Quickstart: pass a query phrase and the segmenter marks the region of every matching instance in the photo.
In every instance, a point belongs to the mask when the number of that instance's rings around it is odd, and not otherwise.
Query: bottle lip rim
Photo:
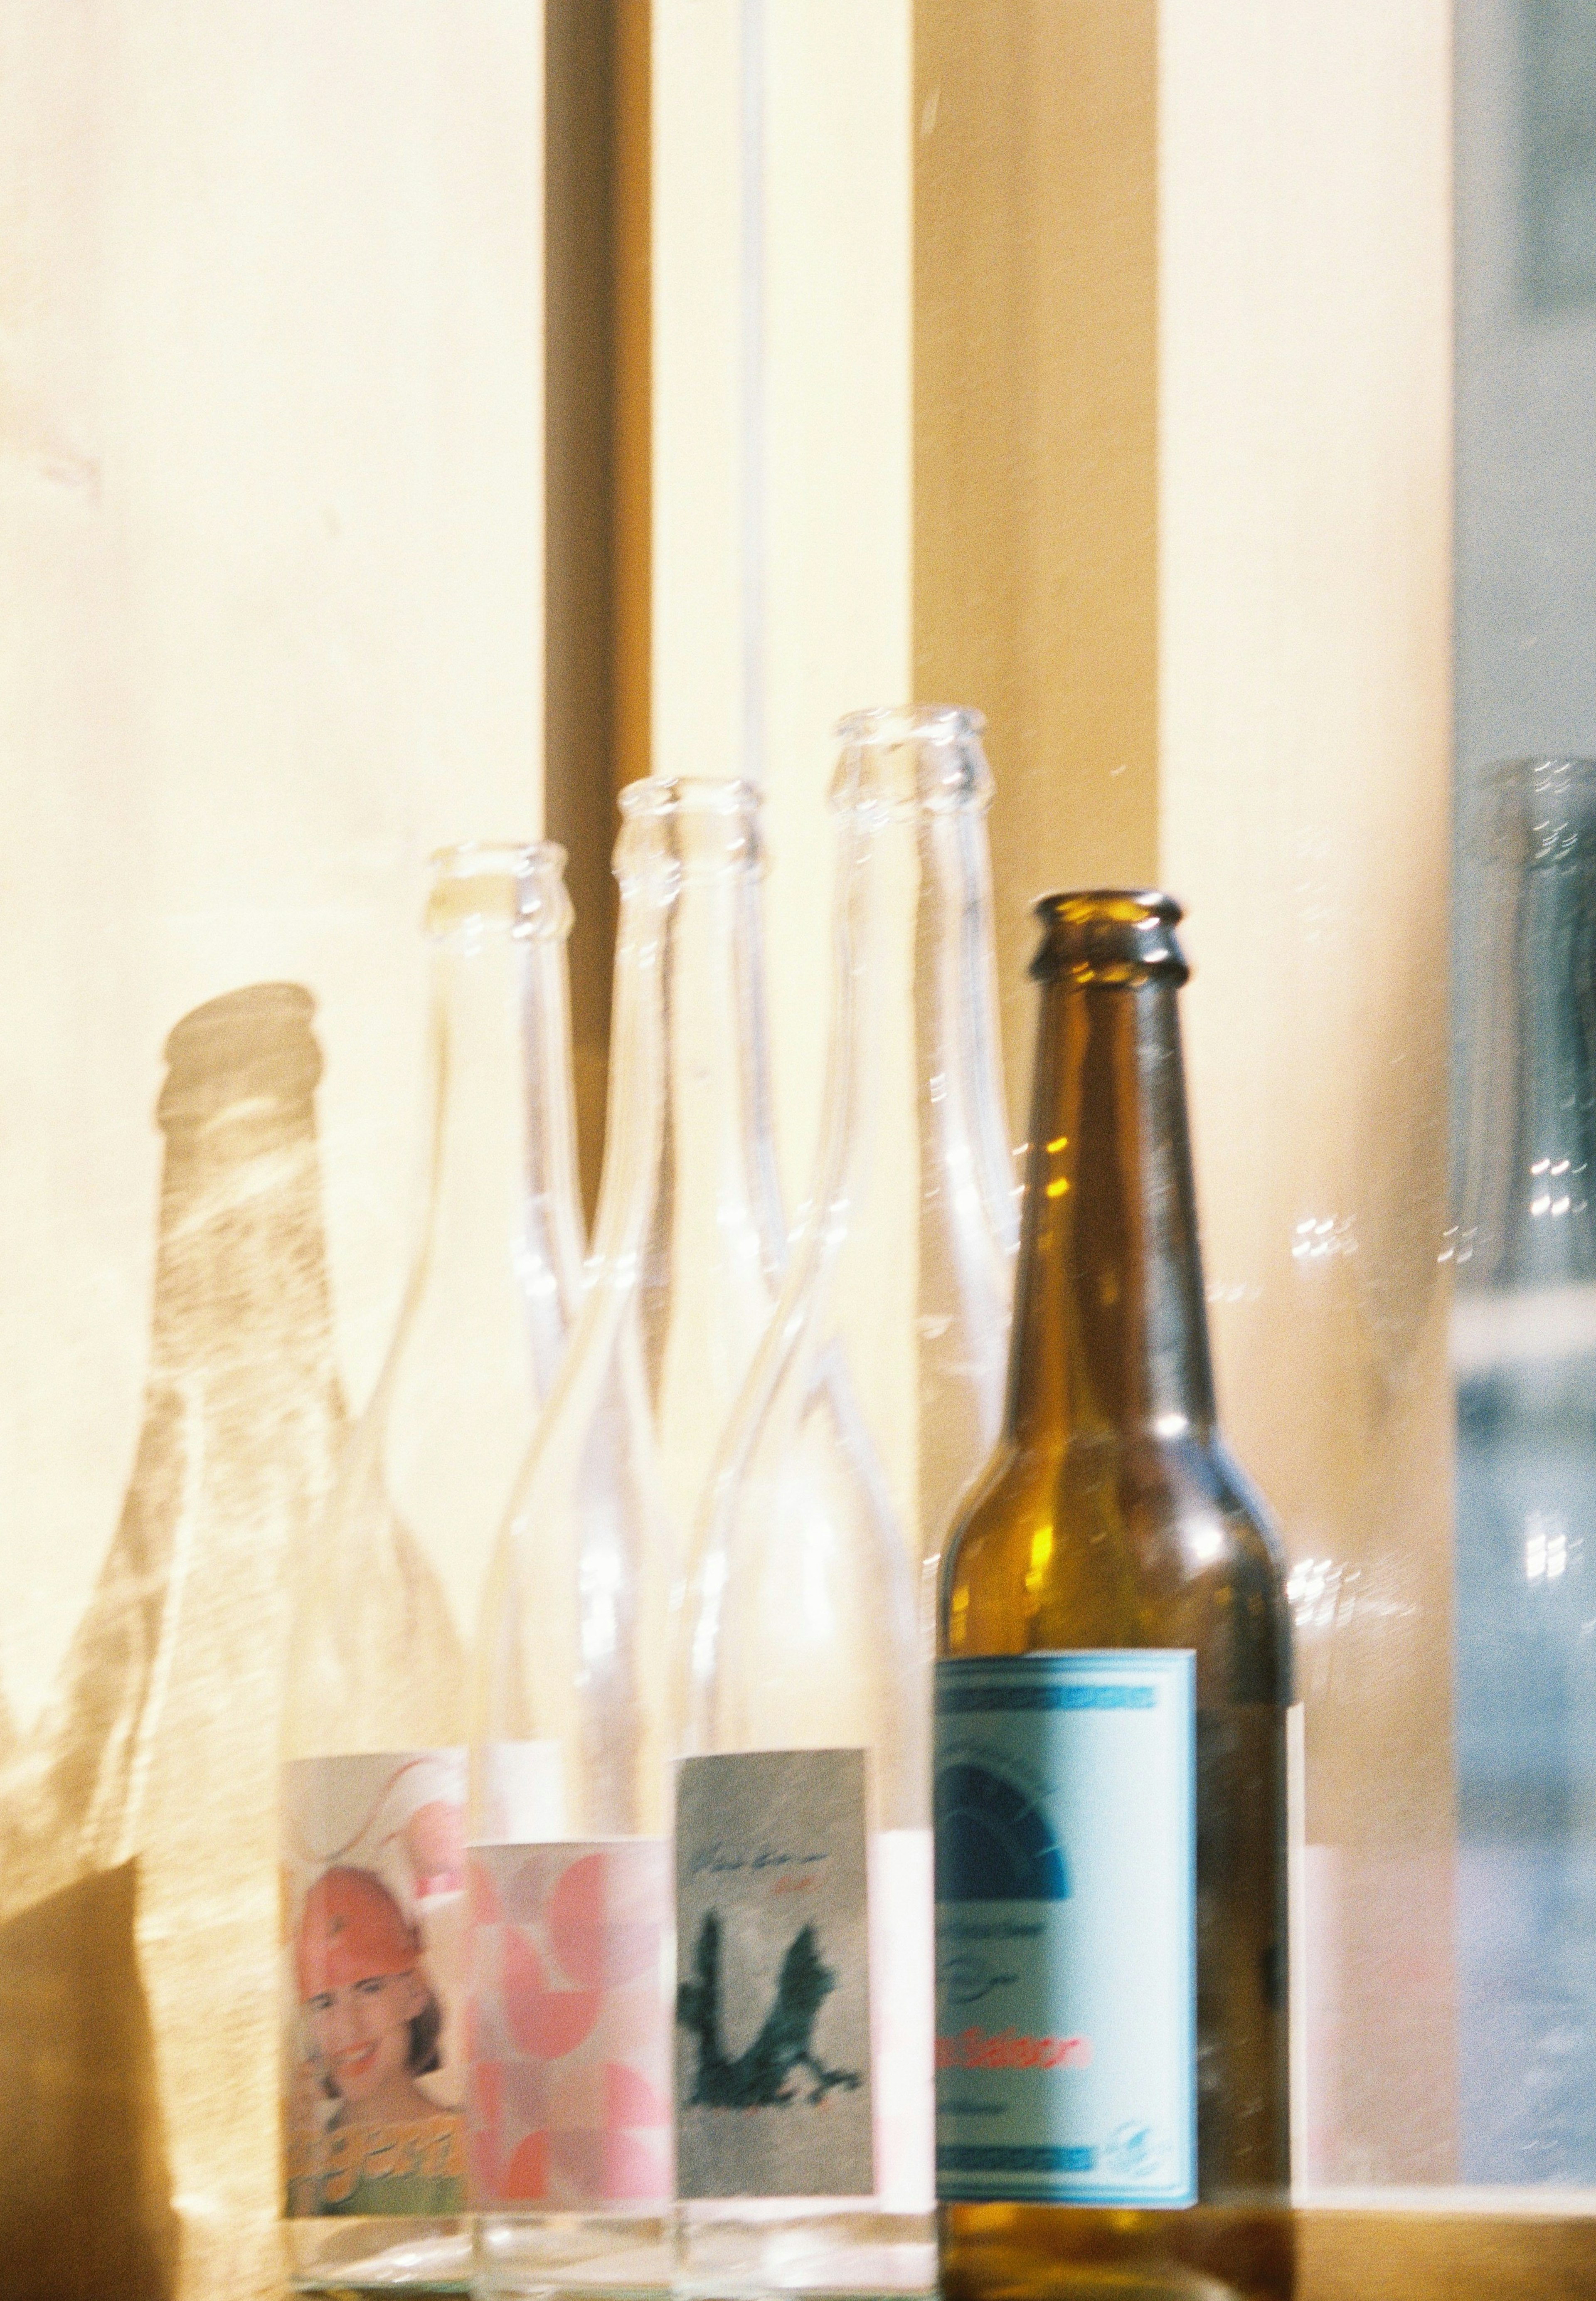
[[[922,741],[955,741],[979,738],[986,729],[984,714],[971,707],[930,703],[865,707],[845,715],[834,724],[833,738],[839,743],[883,743]]]
[[[981,713],[962,706],[913,705],[869,707],[840,719],[834,731],[839,755],[830,790],[830,804],[836,813],[872,823],[986,812],[996,789],[981,739],[985,722]]]
[[[1159,925],[1173,927],[1182,920],[1185,909],[1177,898],[1165,891],[1149,889],[1100,887],[1085,889],[1052,891],[1039,897],[1032,905],[1033,915],[1045,924],[1078,925],[1105,924],[1132,926]]]
[[[1174,931],[1184,916],[1182,905],[1169,893],[1155,890],[1099,888],[1057,891],[1043,896],[1032,906],[1043,936],[1028,971],[1036,981],[1066,978],[1077,987],[1136,988],[1158,980],[1179,987],[1190,978],[1190,967]]]
[[[617,798],[620,811],[626,821],[663,817],[677,814],[699,813],[726,816],[757,811],[763,796],[757,786],[745,776],[674,775],[642,777],[624,786]]]
[[[487,933],[503,933],[520,940],[559,939],[568,934],[574,917],[564,876],[568,858],[565,848],[554,841],[464,841],[435,849],[430,857],[431,879],[422,918],[422,933],[436,944],[456,945],[464,936],[470,946]]]

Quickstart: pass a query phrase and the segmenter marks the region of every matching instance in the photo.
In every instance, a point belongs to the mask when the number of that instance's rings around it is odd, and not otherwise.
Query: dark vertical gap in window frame
[[[596,1202],[604,1136],[616,893],[610,866],[618,788],[648,771],[648,161],[649,0],[545,0],[545,732],[547,835],[564,846],[575,920],[570,948],[573,1056],[582,1189],[590,1222]]]

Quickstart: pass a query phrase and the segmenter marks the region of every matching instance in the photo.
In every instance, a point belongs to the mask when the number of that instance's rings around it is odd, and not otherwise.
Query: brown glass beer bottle
[[[1188,972],[1174,934],[1180,906],[1161,894],[1106,891],[1049,896],[1038,907],[1044,938],[1032,971],[1043,986],[1005,1426],[993,1458],[949,1530],[940,1597],[936,1737],[938,2171],[944,2289],[950,2297],[1128,2296],[1283,2301],[1291,2293],[1286,1973],[1285,1716],[1290,1696],[1290,1628],[1278,1551],[1265,1511],[1218,1435],[1206,1325],[1175,996]]]

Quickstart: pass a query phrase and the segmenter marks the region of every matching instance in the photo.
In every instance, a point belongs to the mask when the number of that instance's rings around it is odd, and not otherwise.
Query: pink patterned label
[[[467,2121],[471,2204],[565,2210],[625,2202],[645,2208],[667,2202],[672,2193],[671,2078],[670,1867],[664,1840],[472,1847],[469,1858],[471,1951]]]

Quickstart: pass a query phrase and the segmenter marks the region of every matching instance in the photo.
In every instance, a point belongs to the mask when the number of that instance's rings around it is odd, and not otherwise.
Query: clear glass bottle
[[[1019,1194],[1008,1140],[998,1015],[990,860],[985,821],[994,791],[980,741],[984,722],[971,711],[923,710],[857,714],[838,731],[845,746],[899,747],[913,762],[917,875],[914,951],[915,1092],[918,1142],[918,1224],[914,1340],[917,1378],[916,1535],[928,1612],[933,1610],[941,1544],[955,1504],[993,1445],[1001,1423],[1018,1234]]]
[[[522,1474],[483,1607],[474,1678],[472,1746],[471,2146],[480,2294],[664,2288],[664,2223],[670,2192],[670,1915],[663,1705],[667,1621],[682,1544],[720,1430],[768,1320],[784,1249],[769,1125],[761,961],[757,794],[738,781],[647,780],[624,791],[615,866],[621,890],[608,1131],[589,1293],[558,1384]]]
[[[498,1525],[582,1293],[581,1226],[574,1149],[565,957],[571,916],[560,848],[544,844],[453,847],[436,855],[424,925],[432,948],[430,1184],[422,1234],[392,1342],[371,1402],[347,1446],[330,1510],[300,1559],[286,1675],[282,1853],[288,1934],[282,1965],[288,2247],[296,2283],[305,2288],[463,2286],[470,2272],[459,2113],[464,2092],[463,1964],[467,1643]]]
[[[1467,1074],[1452,1353],[1458,1385],[1456,1718],[1459,1822],[1458,1910],[1461,2153],[1464,2178],[1486,2183],[1596,2182],[1596,760],[1526,759],[1488,771],[1461,886],[1475,977],[1463,1014]]]
[[[698,1540],[677,1658],[678,2138],[677,2280],[690,2294],[919,2291],[932,2286],[932,1951],[928,1647],[919,1586],[923,1560],[934,1564],[945,1511],[989,1446],[1000,1413],[1013,1215],[992,1019],[983,816],[991,789],[973,714],[911,709],[846,720],[832,796],[839,828],[833,1026],[817,1184],[774,1319],[730,1426]]]

